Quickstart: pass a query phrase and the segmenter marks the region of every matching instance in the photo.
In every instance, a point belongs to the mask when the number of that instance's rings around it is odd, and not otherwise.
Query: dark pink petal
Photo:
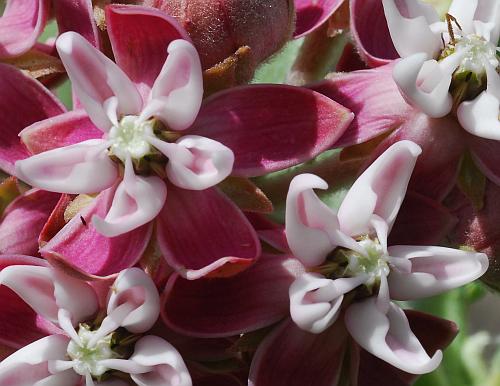
[[[137,6],[117,5],[111,5],[106,8],[106,18],[110,39],[117,64],[119,65],[136,85],[146,103],[151,87],[159,74],[168,55],[167,48],[170,42],[177,39],[191,40],[176,20],[165,13],[153,8]]]
[[[498,185],[500,185],[500,141],[486,139],[475,136],[469,136],[469,144],[472,154],[477,165],[486,176],[493,182]]]
[[[105,216],[110,207],[114,192],[114,188],[110,188],[102,193],[87,207],[70,220],[62,230],[44,246],[40,250],[43,256],[49,256],[51,252],[58,254],[77,268],[91,275],[104,276],[114,274],[132,266],[137,262],[144,251],[149,241],[152,228],[152,224],[147,224],[133,231],[117,237],[108,238],[98,233],[92,224],[91,219],[93,215]]]
[[[233,174],[239,176],[255,176],[292,166],[310,159],[331,147],[346,130],[353,117],[349,110],[318,93],[302,88],[280,85],[252,85],[232,89],[216,94],[205,102],[190,132],[217,140],[231,149],[235,156]]]
[[[68,205],[70,204],[74,197],[70,195],[66,194],[61,194],[58,201],[54,207],[40,233],[38,241],[40,246],[43,246],[59,232],[66,224],[64,216],[65,211]]]
[[[347,43],[344,48],[341,57],[340,57],[336,67],[336,72],[350,72],[352,71],[368,69],[367,65],[362,60],[357,51],[355,46],[351,43]]]
[[[87,113],[83,110],[75,110],[50,118],[33,123],[31,126],[25,128],[20,134],[21,140],[23,143],[32,154],[36,154],[57,148],[71,145],[91,139],[97,139],[102,138],[102,133],[91,121]]]
[[[2,300],[0,303],[0,343],[13,348],[20,348],[41,338],[47,335],[61,332],[57,327],[45,319],[35,313],[32,308],[28,305],[14,292],[6,286],[0,285],[0,297]],[[46,266],[46,262],[41,259],[28,256],[12,255],[0,255],[0,270],[9,266],[18,265],[23,265]]]
[[[213,276],[228,276],[236,274],[253,263],[260,253],[260,244],[254,230],[239,208],[225,196],[213,188],[202,191],[183,190],[169,184],[166,204],[158,217],[157,235],[160,249],[168,263],[183,276],[189,279],[195,279],[209,274]]]
[[[281,224],[276,223],[270,220],[265,216],[258,213],[254,213],[246,212],[245,214],[256,231],[260,239],[267,243],[281,252],[290,252],[285,232],[285,227]]]
[[[227,374],[217,374],[215,375],[210,375],[203,377],[195,379],[194,386],[213,386],[215,385],[220,386],[245,386],[237,377]]]
[[[0,127],[0,136],[2,139],[0,142],[0,169],[10,174],[14,174],[14,162],[28,157],[29,153],[21,143],[18,136],[21,130],[35,122],[63,113],[65,111],[63,105],[45,88],[37,81],[25,75],[20,71],[13,67],[4,64],[0,64],[0,120],[2,123]]]
[[[24,53],[34,46],[38,37],[42,32],[45,26],[48,16],[50,1],[46,0],[8,0],[4,13],[0,17],[0,58],[16,56]]]
[[[313,89],[331,98],[351,110],[355,115],[353,122],[343,136],[337,141],[336,146],[341,147],[362,143],[390,130],[395,129],[411,117],[413,110],[403,99],[392,77],[392,64],[377,69],[356,71],[351,73],[337,75],[314,86]]]
[[[381,0],[351,0],[350,4],[351,14],[351,31],[362,57],[370,67],[375,67],[389,63],[390,61],[399,57],[399,56],[392,42],[384,12]]]
[[[178,332],[188,335],[203,337],[217,337],[230,336],[259,329],[277,322],[289,313],[289,302],[288,289],[297,276],[303,271],[303,266],[295,259],[289,256],[264,254],[259,261],[247,270],[233,277],[214,279],[204,278],[193,281],[186,280],[178,274],[174,274],[169,280],[165,289],[162,301],[162,318],[167,325]]]
[[[61,34],[67,31],[75,31],[81,35],[93,45],[98,48],[100,47],[99,36],[99,32],[95,20],[91,0],[58,0],[53,2],[54,6],[54,12],[57,20],[58,30],[60,34]]]
[[[297,17],[296,22],[296,28],[294,34],[294,38],[298,38],[311,32],[318,28],[329,19],[328,18],[343,4],[344,0],[319,0],[314,1],[310,0],[294,0]]]
[[[34,189],[27,192],[20,196],[7,207],[0,225],[0,253],[5,254],[12,254],[35,255],[38,253],[38,240],[40,233],[53,209],[59,199],[59,194]]]
[[[437,245],[441,243],[457,222],[456,217],[452,215],[448,209],[436,201],[420,194],[408,191],[406,195],[391,232],[389,236],[389,245],[401,244],[405,245]]]
[[[275,329],[260,345],[254,357],[250,371],[249,380],[249,386],[274,386],[278,385],[297,386],[311,385],[318,386],[327,386],[336,385],[339,378],[347,342],[347,334],[342,324],[338,323],[334,325],[321,334],[312,334],[301,329],[288,319]]]

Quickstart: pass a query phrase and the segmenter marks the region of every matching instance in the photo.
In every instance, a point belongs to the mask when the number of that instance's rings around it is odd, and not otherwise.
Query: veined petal
[[[187,129],[195,120],[199,112],[203,95],[203,80],[201,64],[198,54],[194,46],[186,40],[179,39],[170,43],[168,47],[168,56],[163,67],[154,84],[151,91],[151,98],[141,114],[141,117],[145,119],[154,116],[166,124],[172,129],[177,131]]]
[[[159,213],[164,205],[166,199],[167,191],[165,184],[160,178],[155,176],[147,177],[143,177],[135,175],[131,159],[127,158],[125,166],[125,172],[123,180],[116,190],[111,208],[104,219],[94,215],[92,219],[93,224],[98,232],[108,237],[114,237],[131,231],[153,220]]]
[[[407,317],[401,309],[393,303],[390,303],[387,313],[382,312],[377,305],[377,298],[369,298],[369,299],[350,305],[345,314],[346,327],[351,335],[360,346],[375,356],[404,371],[414,374],[423,374],[435,370],[440,364],[442,357],[442,352],[438,349],[432,358],[428,356],[425,350],[410,328]]]
[[[403,17],[398,8],[395,0],[383,0],[384,11],[389,29],[394,45],[400,56],[404,58],[419,53],[424,53],[431,57],[436,57],[442,45],[441,36],[433,32],[430,27],[428,18],[431,6],[422,4],[419,0],[412,0],[417,4],[412,4],[410,9],[414,15],[409,18]],[[434,22],[440,19],[435,11],[432,19]],[[411,2],[405,2],[407,6]]]
[[[339,245],[357,250],[357,243],[349,236],[341,232],[337,214],[319,199],[314,192],[312,188],[327,189],[328,185],[324,180],[312,174],[303,174],[293,178],[288,192],[286,206],[286,235],[289,247],[295,256],[305,265],[309,267],[321,265],[327,254],[334,250]]]
[[[433,296],[443,292],[469,283],[483,275],[488,267],[488,257],[483,253],[471,252],[449,248],[437,247],[403,246],[391,246],[388,253],[395,258],[408,259],[411,263],[411,272],[404,272],[393,267],[388,278],[391,298],[399,300],[410,300]]]
[[[295,280],[290,287],[289,293],[290,299],[290,312],[292,320],[302,329],[309,332],[317,334],[321,333],[329,327],[337,320],[344,295],[366,281],[368,277],[362,275],[350,278],[342,278],[334,280],[328,279],[319,274],[305,273]]]
[[[338,216],[341,230],[345,233],[353,236],[370,233],[373,215],[377,215],[387,223],[389,232],[394,222],[405,195],[410,177],[418,156],[421,152],[421,148],[412,141],[399,141],[390,147],[367,168],[355,182],[345,197],[338,211]]]
[[[134,352],[130,358],[130,360],[144,366],[150,366],[154,368],[149,372],[141,374],[131,374],[132,380],[139,386],[161,386],[165,385],[188,386],[192,385],[191,377],[185,364],[180,354],[171,344],[156,336],[149,335],[142,338],[135,344]]]
[[[149,142],[169,158],[166,168],[168,179],[175,185],[183,189],[196,190],[203,190],[216,185],[230,175],[234,164],[234,154],[230,149],[219,142],[208,138],[194,135],[188,135],[182,137],[174,143],[168,143],[160,140],[154,137],[148,138]]]
[[[113,185],[118,176],[117,165],[106,155],[106,140],[92,139],[77,144],[51,150],[33,156],[24,160],[16,161],[16,173],[19,178],[33,186],[54,192],[75,194],[100,192]]]
[[[115,122],[111,122],[118,115],[136,115],[140,112],[142,105],[142,99],[134,85],[122,70],[113,62],[89,43],[85,38],[75,32],[66,32],[60,36],[56,42],[57,49],[69,76],[76,94],[92,120],[102,131],[107,132]]]

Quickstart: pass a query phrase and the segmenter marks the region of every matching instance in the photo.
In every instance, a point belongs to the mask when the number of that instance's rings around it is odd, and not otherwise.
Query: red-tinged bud
[[[234,55],[240,47],[248,46],[250,48],[248,60],[243,61],[244,65],[239,67],[236,79],[237,84],[250,80],[258,64],[280,49],[291,37],[294,27],[294,0],[140,0],[141,4],[155,7],[164,11],[178,19],[183,27],[187,30],[199,52],[202,63],[204,69],[208,69]]]

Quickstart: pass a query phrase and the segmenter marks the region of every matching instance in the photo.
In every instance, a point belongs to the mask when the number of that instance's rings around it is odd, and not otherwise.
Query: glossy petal
[[[58,0],[58,1],[53,2],[55,17],[56,16],[58,31],[61,34],[67,31],[72,31],[76,32],[82,36],[94,46],[98,48],[100,47],[99,36],[99,31],[94,18],[94,14],[91,0]]]
[[[150,91],[162,68],[168,56],[167,48],[172,40],[183,39],[189,40],[189,37],[175,19],[160,10],[149,7],[131,6],[114,4],[106,7],[106,20],[111,43],[116,62],[136,86],[142,96],[144,103],[148,101]]]
[[[63,106],[53,95],[49,90],[42,86],[39,82],[24,74],[19,70],[8,65],[0,64],[0,119],[2,123],[0,133],[2,140],[0,143],[0,169],[9,174],[15,175],[15,170],[14,165],[15,161],[28,157],[29,153],[24,146],[20,143],[18,135],[21,130],[35,122],[63,113],[65,111]]]
[[[145,119],[153,116],[159,119],[172,129],[176,131],[187,129],[194,121],[199,111],[203,96],[203,78],[200,60],[197,52],[194,46],[189,42],[183,39],[179,39],[169,43],[168,50],[169,54],[161,71],[152,88],[151,93],[150,100],[140,115]]]
[[[145,225],[118,237],[108,238],[97,231],[92,224],[91,220],[92,216],[104,216],[108,211],[112,202],[115,190],[111,188],[103,192],[87,207],[67,223],[65,227],[41,249],[41,254],[49,260],[51,252],[61,256],[65,261],[83,271],[94,275],[105,276],[117,273],[136,264],[149,242],[152,229],[152,224]]]
[[[67,71],[77,96],[92,120],[102,131],[107,132],[112,126],[118,115],[137,114],[141,111],[142,101],[136,88],[124,72],[113,62],[81,36],[73,32],[66,32],[59,37],[56,43],[57,49]],[[116,105],[113,110],[112,105]]]
[[[165,205],[158,218],[157,229],[157,235],[160,249],[169,264],[186,278],[193,279],[209,274],[216,276],[225,276],[234,274],[244,269],[253,262],[260,253],[260,245],[255,231],[243,214],[229,199],[213,188],[202,191],[181,190],[169,184],[169,196]]]
[[[329,18],[342,4],[345,0],[322,0],[318,1],[304,0],[294,0],[296,13],[297,14],[296,27],[294,34],[294,38],[299,38],[307,34],[312,32],[326,22]]]
[[[324,386],[336,385],[339,378],[347,340],[346,331],[339,322],[321,334],[313,334],[301,330],[290,321],[285,321],[273,330],[260,345],[252,362],[249,378],[249,386],[273,386],[282,384],[289,386],[301,386],[305,385]]]
[[[16,174],[19,178],[33,186],[54,192],[78,194],[99,192],[112,186],[118,177],[118,166],[107,156],[105,140],[97,139],[92,139],[77,144],[51,150],[38,154],[24,160],[16,161]]]
[[[214,95],[205,101],[195,122],[189,132],[216,140],[231,149],[235,156],[233,174],[239,176],[254,176],[289,167],[312,158],[331,147],[344,132],[354,117],[348,110],[326,97],[306,89],[280,85],[252,85],[231,89]]]
[[[169,161],[166,167],[166,171],[169,181],[180,188],[192,190],[203,190],[216,185],[230,175],[234,164],[234,154],[230,149],[218,142],[205,137],[192,135],[183,136],[174,143],[168,143],[153,137],[149,139],[150,143],[168,157]]]
[[[391,298],[399,300],[410,300],[433,296],[448,290],[459,287],[475,280],[484,274],[488,267],[488,258],[485,254],[441,247],[395,246],[390,246],[389,251],[390,256],[411,260],[411,272],[403,272],[397,269],[392,269],[388,279],[391,294]]]
[[[439,349],[432,357],[428,356],[418,339],[411,330],[407,318],[402,310],[391,302],[388,312],[384,313],[378,308],[376,299],[370,297],[369,299],[350,305],[345,314],[345,321],[348,331],[358,344],[373,355],[404,371],[415,374],[421,374],[431,372],[439,366],[442,358],[442,353]]]
[[[162,317],[165,323],[174,330],[184,334],[202,337],[215,337],[230,336],[255,330],[268,326],[278,321],[287,315],[289,311],[288,289],[297,276],[303,272],[303,268],[297,260],[291,257],[270,254],[261,256],[258,262],[243,272],[233,277],[213,279],[202,278],[194,281],[189,281],[176,274],[169,279],[162,298]]]
[[[38,239],[43,227],[52,211],[59,199],[60,195],[39,190],[30,190],[19,197],[15,200],[7,207],[0,224],[0,253],[5,254],[13,254],[36,255],[38,252]]]
[[[159,213],[164,205],[167,194],[167,190],[164,183],[160,178],[155,176],[145,177],[135,175],[134,169],[130,157],[126,161],[124,178],[116,190],[114,195],[112,204],[104,219],[96,215],[92,216],[92,222],[96,230],[100,233],[108,237],[115,237],[131,231],[153,220]]]
[[[421,152],[421,147],[410,141],[401,141],[394,144],[372,163],[355,182],[345,197],[338,211],[339,222],[342,231],[352,236],[369,233],[370,223],[373,215],[377,215],[387,223],[389,232],[396,218],[398,212],[404,198],[409,180],[418,156]]]
[[[0,15],[0,58],[7,58],[20,55],[32,48],[35,44],[39,35],[42,33],[49,15],[49,0],[11,0],[7,2],[6,7],[2,15]]]

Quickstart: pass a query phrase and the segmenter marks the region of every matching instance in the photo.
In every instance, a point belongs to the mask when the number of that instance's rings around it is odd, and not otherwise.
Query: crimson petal
[[[318,28],[327,21],[330,16],[342,5],[345,0],[321,0],[317,1],[305,0],[294,0],[297,17],[296,22],[296,28],[294,34],[294,38],[299,38],[313,31]]]

